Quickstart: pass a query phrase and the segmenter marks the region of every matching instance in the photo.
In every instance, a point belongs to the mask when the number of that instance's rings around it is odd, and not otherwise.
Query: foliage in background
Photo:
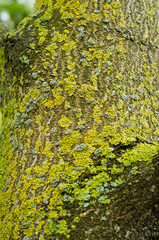
[[[22,1],[14,0],[8,0],[7,2],[2,0],[1,0],[0,5],[0,21],[2,22],[10,28],[16,28],[20,21],[27,16],[30,12],[32,7],[29,0]],[[35,0],[32,0],[32,6],[34,1]]]

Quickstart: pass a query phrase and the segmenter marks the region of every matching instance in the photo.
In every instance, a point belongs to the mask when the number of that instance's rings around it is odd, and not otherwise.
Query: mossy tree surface
[[[159,110],[158,35],[158,11],[157,0],[136,0],[132,1],[98,0],[37,0],[33,13],[22,22],[16,33],[8,35],[1,43],[0,60],[2,107],[2,120],[0,150],[0,179],[1,183],[0,194],[0,239],[48,240],[46,239],[97,240],[134,239],[149,240],[159,238],[158,174]]]

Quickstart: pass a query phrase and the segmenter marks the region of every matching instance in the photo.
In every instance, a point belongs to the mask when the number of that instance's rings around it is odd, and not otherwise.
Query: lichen
[[[93,239],[110,238],[114,239],[135,238],[138,230],[137,223],[130,206],[135,200],[136,208],[135,215],[140,216],[139,210],[146,209],[154,195],[145,185],[151,183],[151,177],[155,172],[154,159],[158,153],[159,128],[158,123],[158,115],[157,60],[156,48],[157,40],[153,23],[155,15],[155,2],[145,10],[146,2],[141,0],[142,11],[139,17],[139,7],[135,1],[126,10],[124,2],[108,0],[104,2],[93,1],[57,0],[36,0],[34,11],[22,24],[16,34],[19,40],[12,44],[11,53],[5,66],[4,48],[0,50],[0,69],[2,82],[3,110],[3,123],[0,134],[0,200],[1,204],[0,219],[0,239],[7,239]],[[146,13],[145,27],[141,26],[140,22]],[[131,218],[123,225],[122,216]],[[132,7],[137,10],[133,13],[129,12]],[[150,33],[147,24],[153,28]],[[9,35],[9,41],[14,40]],[[21,47],[18,41],[23,41]]]

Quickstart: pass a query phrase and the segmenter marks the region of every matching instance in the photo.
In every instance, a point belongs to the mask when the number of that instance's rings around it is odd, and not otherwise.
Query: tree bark
[[[0,136],[0,179],[1,183],[0,194],[0,239],[46,240],[47,239],[116,240],[120,239],[143,240],[159,239],[159,189],[158,185],[159,177],[159,155],[158,151],[159,131],[159,110],[158,65],[159,58],[158,49],[158,6],[156,0],[131,0],[127,1],[103,0],[78,1],[72,0],[37,0],[33,13],[23,21],[15,33],[0,41],[0,60],[2,107],[2,119],[3,123]]]

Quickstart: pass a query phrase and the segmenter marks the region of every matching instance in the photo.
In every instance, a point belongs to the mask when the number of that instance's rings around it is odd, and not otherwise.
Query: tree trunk
[[[159,59],[158,48],[158,11],[157,0],[131,0],[127,1],[103,0],[36,0],[34,12],[22,22],[17,32],[0,41],[0,61],[3,126],[0,136],[0,179],[1,183],[0,194],[0,239],[45,240],[49,239],[94,240],[121,240],[125,239],[138,240],[150,240],[159,239],[159,189],[158,185],[159,177],[158,153],[159,129],[159,112],[158,63]]]

